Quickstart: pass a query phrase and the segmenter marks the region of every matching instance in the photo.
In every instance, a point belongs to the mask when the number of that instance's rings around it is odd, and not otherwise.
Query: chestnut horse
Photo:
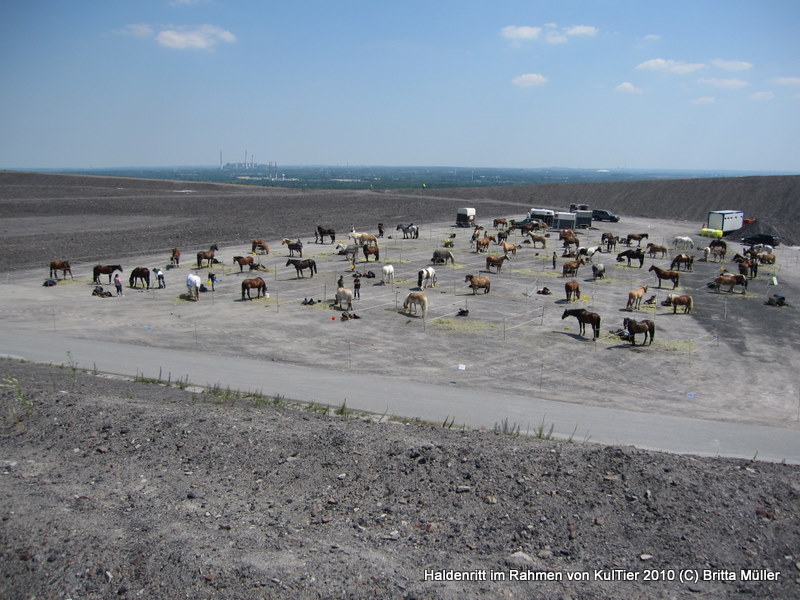
[[[467,275],[465,278],[465,282],[468,282],[470,287],[473,289],[473,295],[477,294],[477,289],[482,288],[485,294],[489,293],[491,286],[491,279],[488,277],[482,277],[471,275]]]
[[[255,258],[251,256],[241,257],[243,256],[234,256],[232,261],[240,266],[240,273],[243,273],[243,266],[249,266],[249,271],[255,270],[260,268],[262,266],[256,262]]]
[[[562,277],[573,276],[577,276],[577,273],[580,266],[586,262],[580,257],[577,261],[573,261],[564,263],[562,270]]]
[[[650,339],[649,344],[651,344],[654,338],[655,328],[655,323],[650,320],[637,321],[633,319],[625,318],[623,321],[623,327],[627,332],[633,346],[635,346],[635,335],[638,333],[644,333],[644,338],[642,345],[646,342],[649,334]]]
[[[491,272],[491,267],[495,267],[498,274],[501,269],[504,262],[512,259],[508,255],[504,255],[500,257],[492,256],[486,256],[486,270]]]
[[[422,311],[422,317],[424,318],[427,312],[428,304],[427,296],[423,293],[415,292],[410,292],[403,303],[403,311],[409,313],[412,307],[416,313],[418,305]]]
[[[266,297],[267,290],[267,286],[263,278],[257,277],[243,280],[241,286],[242,296],[242,300],[245,300],[245,294],[251,301],[250,290],[253,289],[257,289],[257,299],[262,296]]]
[[[296,270],[297,278],[304,277],[303,272],[304,269],[309,269],[311,278],[317,271],[316,262],[312,259],[304,259],[306,260],[292,259],[291,258],[287,260],[285,267],[292,265]]]
[[[669,249],[665,246],[652,243],[648,243],[646,246],[646,251],[650,256],[651,258],[655,258],[655,255],[660,253],[662,258],[666,257]]]
[[[137,280],[141,281],[142,285],[149,289],[150,285],[150,270],[145,267],[137,267],[132,270],[129,279],[129,286],[132,288],[136,287]]]
[[[102,273],[108,275],[109,280],[108,282],[110,285],[111,281],[113,272],[118,271],[123,272],[123,268],[119,265],[96,265],[93,269],[93,283],[100,283],[99,278]]]
[[[626,243],[629,247],[632,241],[638,241],[637,247],[640,247],[642,239],[647,239],[650,235],[647,233],[642,233],[640,234],[629,234],[626,239]]]
[[[645,285],[640,288],[630,291],[628,295],[628,301],[626,307],[629,310],[634,310],[640,308],[642,300],[648,289],[648,285]]]
[[[678,306],[683,306],[684,310],[683,311],[684,314],[691,313],[693,309],[693,298],[689,295],[685,295],[669,294],[666,299],[662,303],[663,306],[673,306],[673,314],[676,314]]]
[[[202,251],[198,252],[196,256],[197,260],[197,267],[199,268],[203,266],[202,264],[205,259],[209,268],[211,267],[215,254],[218,249],[217,245],[213,244],[208,251]]]
[[[181,253],[180,249],[176,248],[172,248],[172,254],[170,260],[170,264],[176,266],[174,267],[179,267],[180,265],[180,259]]]
[[[57,271],[62,271],[62,278],[65,278],[67,273],[69,273],[72,279],[73,277],[71,270],[71,264],[67,261],[55,260],[50,262],[50,276],[51,278],[55,277],[57,280],[58,276]]]
[[[252,240],[251,247],[251,253],[255,254],[258,250],[259,251],[265,254],[269,254],[269,248],[268,244],[264,241],[259,239],[260,240]]]
[[[532,233],[528,234],[531,239],[534,249],[536,246],[537,241],[542,244],[542,248],[546,248],[546,243],[547,239],[546,236],[538,235]]]
[[[715,291],[719,293],[721,285],[726,285],[730,286],[728,292],[732,294],[734,286],[739,285],[743,286],[742,294],[746,294],[747,284],[747,278],[742,275],[739,274],[735,275],[719,275],[714,280]]]
[[[693,271],[693,267],[694,257],[690,255],[685,253],[681,253],[676,256],[671,263],[670,268],[672,270],[679,270],[682,263],[687,271]]]
[[[376,261],[380,260],[380,251],[378,246],[374,245],[364,244],[362,247],[362,251],[364,255],[366,262],[369,262],[369,257],[374,254]]]
[[[668,280],[673,282],[673,290],[677,287],[679,283],[679,273],[676,271],[672,271],[663,269],[655,265],[650,265],[652,266],[648,269],[648,273],[654,271],[658,280],[658,287],[661,288],[661,284],[662,280]]]
[[[570,316],[574,316],[578,320],[579,326],[579,334],[585,336],[585,326],[588,322],[592,327],[593,333],[593,339],[599,338],[599,333],[601,320],[600,316],[596,313],[591,312],[585,309],[567,309],[562,315],[562,320]]]
[[[580,298],[580,288],[578,280],[572,280],[565,283],[566,302],[571,302],[572,298],[577,302]]]
[[[507,219],[503,218],[495,218],[493,221],[493,227],[496,229],[501,226],[505,228],[508,224]]]
[[[480,237],[475,240],[476,248],[476,252],[480,253],[488,250],[492,237]]]

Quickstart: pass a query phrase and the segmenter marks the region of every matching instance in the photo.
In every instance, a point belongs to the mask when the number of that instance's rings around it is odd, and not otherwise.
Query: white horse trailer
[[[476,212],[475,208],[466,208],[460,208],[457,210],[456,223],[456,227],[473,227],[475,224],[475,220]]]

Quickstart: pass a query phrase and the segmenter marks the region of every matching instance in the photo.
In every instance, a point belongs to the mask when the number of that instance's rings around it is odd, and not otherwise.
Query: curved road
[[[159,377],[188,378],[190,383],[202,386],[217,384],[224,388],[253,391],[339,407],[346,398],[348,408],[380,414],[385,413],[439,423],[454,417],[456,425],[490,428],[506,418],[510,424],[519,424],[521,431],[536,430],[542,422],[548,430],[552,424],[554,437],[604,444],[625,445],[674,453],[743,458],[800,464],[800,434],[799,430],[687,418],[595,407],[496,393],[491,396],[462,385],[443,386],[412,382],[405,379],[360,374],[356,377],[347,372],[301,367],[295,365],[194,352],[72,338],[54,333],[37,333],[6,329],[0,333],[0,355],[41,363],[64,364],[73,361],[82,369],[131,376]]]

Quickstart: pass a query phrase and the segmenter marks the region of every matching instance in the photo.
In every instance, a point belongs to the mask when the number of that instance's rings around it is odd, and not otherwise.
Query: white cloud
[[[758,101],[770,100],[774,99],[774,93],[770,91],[763,91],[761,92],[757,92],[749,96],[750,99]]]
[[[716,102],[716,98],[709,96],[702,96],[704,97],[699,97],[691,101],[692,104],[699,105],[703,105],[712,104]]]
[[[748,86],[750,84],[746,81],[734,79],[704,78],[702,79],[698,79],[698,83],[711,85],[711,86],[722,89],[737,89]]]
[[[142,23],[137,24],[130,24],[126,26],[121,30],[118,31],[118,33],[135,37],[149,37],[153,35],[153,29],[151,25]]]
[[[513,84],[519,87],[533,87],[545,84],[548,81],[546,77],[540,74],[534,73],[529,73],[527,74],[520,75],[512,79]]]
[[[664,71],[675,74],[688,74],[707,67],[702,63],[686,63],[670,59],[655,58],[639,64],[635,69],[642,70]]]
[[[212,25],[201,25],[194,27],[179,27],[160,31],[156,36],[156,41],[161,45],[169,48],[178,49],[201,49],[210,50],[214,49],[219,42],[231,43],[236,41],[235,35],[228,31]]]
[[[501,31],[501,35],[506,38],[516,41],[534,40],[538,38],[542,31],[542,27],[518,26],[512,26],[505,26]]]
[[[655,42],[660,41],[661,37],[660,35],[654,34],[646,34],[642,39],[642,41],[649,42]]]
[[[800,77],[780,77],[773,79],[773,82],[779,85],[800,86]]]
[[[639,94],[644,93],[642,89],[637,87],[629,82],[623,82],[614,88],[615,90],[623,93],[634,94]]]
[[[552,44],[557,44],[566,43],[569,41],[567,36],[559,32],[555,31],[551,31],[546,34],[546,38],[547,43]]]
[[[719,59],[715,59],[711,61],[713,65],[724,70],[731,71],[742,71],[751,69],[753,65],[747,61],[727,60]]]
[[[569,36],[593,36],[597,34],[599,30],[596,27],[583,25],[579,25],[570,27],[565,30],[565,34]]]

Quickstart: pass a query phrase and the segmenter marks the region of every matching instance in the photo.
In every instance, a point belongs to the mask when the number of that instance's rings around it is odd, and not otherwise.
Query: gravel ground
[[[796,466],[661,454],[630,448],[550,441],[495,432],[335,415],[332,408],[286,406],[281,399],[133,381],[5,360],[0,395],[1,596],[5,598],[264,598],[345,597],[450,598],[475,597],[572,598],[797,597],[800,593],[800,469]],[[306,237],[315,224],[374,231],[377,222],[426,224],[449,217],[465,202],[374,193],[283,193],[222,186],[166,182],[1,174],[2,229],[9,250],[3,258],[2,318],[6,327],[40,329],[55,305],[68,335],[135,338],[157,314],[176,334],[159,343],[185,345],[193,333],[175,324],[179,318],[213,325],[193,337],[201,347],[270,358],[275,338],[245,342],[235,323],[256,318],[310,340],[309,314],[330,322],[328,312],[298,306],[302,295],[337,277],[335,258],[325,254],[320,279],[299,282],[282,266],[286,256],[269,258],[270,287],[287,298],[279,313],[273,301],[236,302],[239,275],[226,270],[218,303],[181,301],[171,279],[169,296],[127,291],[132,308],[115,322],[113,302],[91,298],[85,271],[95,260],[151,263],[173,246],[196,250],[218,242],[228,254],[253,238]],[[666,397],[676,381],[643,393],[633,385],[601,392],[572,370],[575,390],[590,390],[577,401],[650,410],[793,427],[797,388],[785,387],[797,367],[797,338],[794,307],[764,308],[766,277],[746,296],[704,294],[698,316],[677,321],[663,315],[656,344],[640,351],[606,336],[594,345],[558,319],[560,301],[542,327],[513,340],[519,353],[536,339],[547,340],[549,356],[626,367],[609,375],[636,382],[636,365],[681,374],[699,393],[695,402]],[[485,302],[519,303],[537,276],[558,294],[563,280],[544,273],[545,258],[526,251],[527,266],[515,266],[487,298],[464,296],[461,268],[443,281],[439,306],[467,302],[484,332],[442,331],[432,336],[388,308],[356,325],[383,330],[397,352],[406,336],[441,353],[460,352],[490,334],[497,350],[498,321]],[[647,275],[612,262],[614,277],[591,294],[612,328],[620,321],[618,293]],[[59,256],[76,262],[76,281],[50,288],[59,302],[39,301],[44,263]],[[386,250],[407,278],[431,250],[422,240]],[[680,352],[692,329],[715,330],[722,341],[715,350]],[[782,249],[781,291],[797,289],[795,249]],[[483,202],[479,214],[514,215],[522,211],[509,200]],[[499,379],[514,389],[526,386],[512,360]],[[425,365],[426,378],[446,380],[451,360]],[[348,335],[339,330],[312,355],[321,360]],[[717,266],[700,264],[689,285],[699,288]],[[459,245],[459,263],[478,270],[481,259]],[[677,223],[658,225],[661,238],[686,228]],[[770,352],[779,334],[789,363]],[[712,392],[725,377],[739,393]],[[492,377],[479,375],[472,384],[491,390]],[[543,394],[561,400],[554,378]],[[310,359],[300,353],[280,356],[295,363]],[[372,365],[357,360],[351,369],[372,372]],[[389,373],[390,351],[376,369]],[[618,224],[622,233],[637,222],[634,218]],[[723,307],[734,319],[717,319]]]

